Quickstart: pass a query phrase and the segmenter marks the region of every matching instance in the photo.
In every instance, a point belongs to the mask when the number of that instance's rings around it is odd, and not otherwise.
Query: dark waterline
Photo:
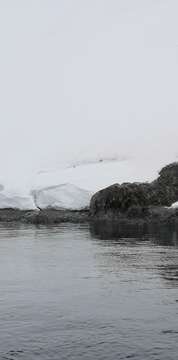
[[[149,235],[135,230],[124,232],[102,227],[92,227],[67,224],[56,227],[42,227],[20,226],[0,227],[0,359],[46,360],[81,359],[104,359],[177,360],[178,348],[178,249],[177,232],[173,229],[164,229]]]

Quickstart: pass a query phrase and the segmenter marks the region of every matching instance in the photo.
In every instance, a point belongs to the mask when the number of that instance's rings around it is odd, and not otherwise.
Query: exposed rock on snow
[[[92,197],[90,205],[90,211],[93,216],[97,215],[101,216],[108,213],[125,212],[134,207],[136,212],[138,212],[138,207],[161,206],[170,206],[174,202],[178,201],[178,163],[174,163],[165,167],[160,171],[158,179],[150,183],[123,183],[122,185],[116,184],[108,187],[98,192]]]
[[[39,190],[33,190],[31,193],[34,199],[35,204],[37,208],[42,209],[47,209],[49,208],[59,210],[65,209],[72,210],[81,210],[89,207],[90,201],[92,194],[88,191],[80,188],[74,185],[66,183],[67,184],[59,184],[61,185],[47,187]]]
[[[12,209],[27,210],[31,210],[36,209],[33,199],[31,196],[24,196],[12,195],[1,192],[0,195],[0,209]]]

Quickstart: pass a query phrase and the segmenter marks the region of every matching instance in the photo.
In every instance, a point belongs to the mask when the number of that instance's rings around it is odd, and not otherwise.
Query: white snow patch
[[[177,207],[178,209],[178,201],[174,203],[173,203],[170,208],[176,209]]]
[[[86,190],[80,188],[74,185],[67,183],[61,184],[56,186],[52,186],[38,190],[38,189],[31,191],[36,207],[42,209],[51,208],[59,210],[60,209],[77,210],[81,210],[89,207],[90,200],[92,195],[92,193]]]

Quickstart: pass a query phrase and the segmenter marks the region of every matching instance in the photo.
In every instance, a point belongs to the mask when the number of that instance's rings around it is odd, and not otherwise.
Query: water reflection
[[[165,281],[168,287],[178,288],[178,228],[170,226],[157,226],[153,227],[133,225],[125,226],[115,223],[95,223],[90,226],[90,231],[93,237],[98,241],[100,245],[107,248],[106,252],[98,255],[97,261],[101,263],[99,267],[103,270],[108,269],[118,275],[125,269],[126,271],[141,272],[146,270],[150,272],[151,277],[159,276],[160,279]]]
[[[108,222],[98,222],[90,224],[90,231],[92,236],[99,239],[106,240],[119,239],[124,238],[147,239],[151,240],[156,244],[164,246],[178,246],[178,228],[174,226],[162,226],[154,225],[150,226],[146,224],[122,224],[115,222],[112,223]]]

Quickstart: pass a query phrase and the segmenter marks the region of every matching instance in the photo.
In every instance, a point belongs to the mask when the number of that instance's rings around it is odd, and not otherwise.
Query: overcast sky
[[[44,168],[77,155],[98,151],[115,152],[125,155],[152,157],[176,157],[178,150],[178,0],[0,0],[0,100],[0,155],[1,173],[16,169],[24,171]]]

